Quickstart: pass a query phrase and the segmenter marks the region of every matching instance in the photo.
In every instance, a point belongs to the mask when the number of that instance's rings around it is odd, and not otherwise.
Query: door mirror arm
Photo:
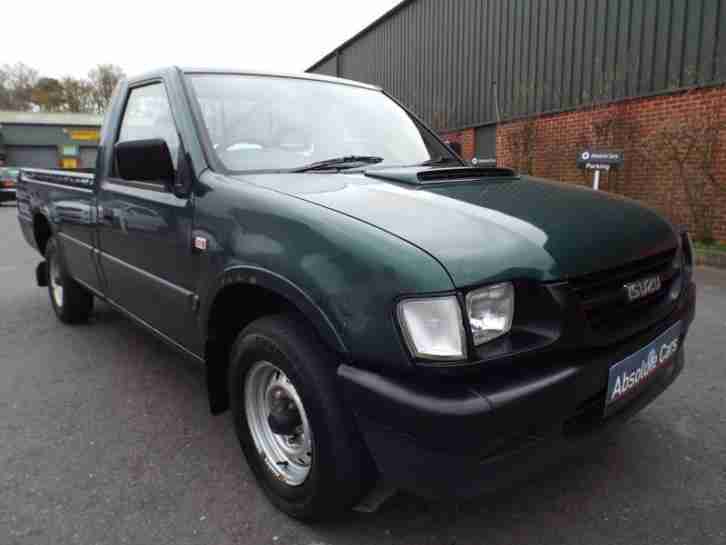
[[[187,152],[180,145],[178,153],[178,168],[175,177],[168,181],[166,185],[169,191],[179,198],[188,198],[192,192],[196,179],[191,162],[191,158]]]

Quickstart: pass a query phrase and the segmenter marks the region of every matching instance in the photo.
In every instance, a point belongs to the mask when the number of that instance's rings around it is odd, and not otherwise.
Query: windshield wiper
[[[435,157],[428,160],[424,162],[419,164],[418,166],[431,166],[445,164],[454,162],[459,163],[461,162],[453,157],[446,157],[438,156],[440,157]]]
[[[375,156],[351,155],[312,163],[301,167],[289,170],[292,172],[304,172],[320,170],[338,169],[339,170],[358,167],[363,165],[376,164],[381,162],[385,159]]]

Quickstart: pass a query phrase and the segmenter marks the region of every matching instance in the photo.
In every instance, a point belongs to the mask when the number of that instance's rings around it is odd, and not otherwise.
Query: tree
[[[64,110],[65,101],[64,90],[60,81],[54,78],[50,78],[42,77],[37,81],[32,90],[31,95],[31,101],[42,110],[52,112]]]
[[[86,80],[66,76],[60,82],[62,86],[64,107],[65,111],[77,113],[80,112],[94,112],[94,103],[91,83]]]
[[[11,101],[10,92],[7,86],[8,76],[4,68],[5,67],[0,67],[0,110],[7,110],[11,109]]]
[[[119,80],[125,77],[123,70],[115,65],[99,65],[90,71],[88,79],[67,76],[60,79],[39,76],[37,71],[22,63],[0,66],[0,110],[28,111],[35,109],[54,112],[103,113],[107,108],[114,90]]]
[[[95,110],[99,113],[103,113],[107,108],[114,90],[118,82],[125,77],[125,74],[119,66],[111,64],[102,64],[89,71],[88,75],[91,88],[91,94]]]
[[[0,85],[2,88],[0,95],[1,106],[4,109],[17,110],[27,110],[31,109],[33,104],[32,97],[33,88],[38,80],[38,72],[30,67],[22,63],[17,63],[13,65],[3,65],[0,69]]]

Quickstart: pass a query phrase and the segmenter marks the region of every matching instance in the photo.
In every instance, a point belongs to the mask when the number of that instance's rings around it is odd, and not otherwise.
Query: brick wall
[[[471,129],[467,129],[460,131],[442,133],[443,139],[452,142],[457,142],[461,144],[462,148],[462,157],[466,160],[470,161],[475,155],[475,132],[473,128]]]
[[[497,157],[499,165],[512,167],[521,172],[581,185],[591,185],[592,173],[579,170],[576,165],[577,153],[586,148],[622,149],[625,153],[625,163],[621,170],[601,175],[601,189],[636,199],[664,213],[678,224],[688,225],[693,232],[695,227],[686,192],[679,180],[677,162],[666,159],[665,146],[658,144],[658,136],[670,131],[677,135],[682,128],[707,124],[726,126],[726,86],[689,91],[649,98],[635,99],[597,107],[500,124],[497,131]],[[703,200],[713,210],[713,233],[716,240],[726,241],[726,129],[719,131],[715,141],[713,170],[720,190],[707,184]],[[697,176],[701,170],[698,157],[691,153],[689,161],[682,162],[687,176]],[[681,141],[679,152],[686,154],[685,143]]]

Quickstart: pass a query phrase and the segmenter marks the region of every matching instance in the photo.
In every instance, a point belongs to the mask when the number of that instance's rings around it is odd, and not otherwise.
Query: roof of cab
[[[204,68],[194,67],[178,67],[174,66],[149,71],[139,75],[129,78],[129,82],[137,82],[159,77],[171,70],[178,70],[186,74],[208,74],[233,75],[258,76],[297,79],[316,81],[347,85],[380,91],[380,87],[352,80],[314,74],[304,73],[289,73],[258,71],[253,70],[237,69]]]
[[[304,73],[288,73],[248,70],[196,68],[183,67],[179,69],[188,74],[214,74],[247,75],[310,80],[348,85],[365,88],[373,90],[381,90],[380,87],[352,80],[314,74]]]

